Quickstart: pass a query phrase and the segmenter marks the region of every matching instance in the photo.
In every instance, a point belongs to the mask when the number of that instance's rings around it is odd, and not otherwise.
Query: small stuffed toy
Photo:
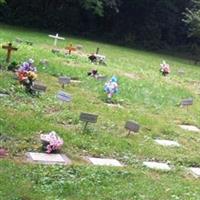
[[[160,64],[161,68],[160,70],[163,76],[165,76],[169,74],[170,72],[170,68],[169,64],[167,64],[163,59],[163,63]]]

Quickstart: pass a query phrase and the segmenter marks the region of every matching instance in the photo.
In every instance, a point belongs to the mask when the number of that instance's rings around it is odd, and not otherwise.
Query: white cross
[[[65,38],[61,37],[58,36],[58,32],[56,35],[49,35],[49,37],[54,38],[54,46],[57,46],[57,40],[65,40]]]

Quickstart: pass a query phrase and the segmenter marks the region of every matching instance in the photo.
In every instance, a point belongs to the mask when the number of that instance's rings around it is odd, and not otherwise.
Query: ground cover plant
[[[11,200],[43,199],[47,200],[84,199],[125,199],[146,199],[144,200],[167,199],[196,200],[200,199],[199,180],[190,175],[186,168],[194,166],[200,167],[199,146],[199,134],[182,130],[177,125],[184,124],[191,124],[200,127],[200,101],[199,97],[200,89],[200,68],[189,60],[170,56],[137,50],[65,36],[67,41],[58,41],[58,48],[62,51],[58,55],[52,53],[53,43],[46,33],[41,33],[33,31],[1,25],[0,40],[1,46],[10,42],[19,49],[13,53],[11,58],[13,62],[20,63],[30,58],[34,58],[38,71],[38,80],[47,85],[47,91],[39,96],[33,96],[26,92],[16,79],[13,73],[5,70],[7,64],[5,63],[6,53],[5,49],[0,49],[0,55],[2,67],[0,73],[0,91],[10,95],[0,98],[0,146],[8,151],[8,156],[0,160],[0,199]],[[67,154],[74,163],[69,166],[48,166],[26,163],[25,153],[29,151],[41,152],[40,134],[47,133],[55,130],[64,141],[62,153]],[[104,82],[95,79],[87,76],[87,72],[97,67],[99,72],[111,78],[113,74],[118,78],[119,90],[112,100],[122,107],[111,107],[106,104],[106,95],[103,90]],[[110,157],[118,159],[126,165],[122,168],[106,167],[97,167],[90,165],[80,157],[89,155],[99,157]],[[175,167],[169,172],[163,172],[146,169],[141,163],[146,160],[154,160],[168,162]],[[86,131],[82,132],[84,124],[79,121],[80,112],[87,112],[99,115],[97,124],[88,124]],[[93,64],[88,61],[87,55],[96,51],[97,46],[102,54],[106,55],[106,66]],[[123,124],[128,120],[135,120],[141,125],[140,133],[128,136]],[[153,141],[158,138],[175,140],[181,144],[181,148],[168,148],[159,146]],[[62,53],[67,44],[83,44],[83,55],[72,52],[71,56]],[[78,77],[81,82],[67,85],[62,89],[57,78],[62,75]],[[73,100],[68,104],[58,101],[56,94],[60,89],[73,95]],[[161,60],[166,60],[171,67],[171,74],[163,78],[159,71]],[[192,97],[195,103],[187,109],[179,106],[181,100]],[[31,41],[33,45],[20,44],[15,41],[16,37]],[[48,59],[47,67],[40,63],[40,59]],[[184,76],[179,74],[180,69],[184,70]]]

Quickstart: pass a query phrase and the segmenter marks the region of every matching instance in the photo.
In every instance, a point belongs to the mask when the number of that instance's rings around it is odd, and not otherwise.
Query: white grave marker
[[[143,165],[149,168],[159,170],[163,170],[167,171],[171,170],[171,169],[169,165],[165,163],[155,162],[143,162]]]
[[[32,161],[45,164],[62,164],[67,165],[65,164],[70,164],[71,162],[69,158],[62,154],[55,154],[39,153],[29,152],[26,154],[28,158]]]
[[[200,129],[195,126],[191,125],[179,125],[179,127],[185,130],[195,132],[200,132]]]
[[[54,46],[57,46],[57,40],[65,40],[65,38],[61,37],[59,37],[58,33],[55,35],[50,35],[48,36],[54,39]]]
[[[121,167],[123,166],[118,160],[114,159],[109,159],[95,158],[89,157],[87,158],[92,164],[96,165],[105,166],[114,166]]]
[[[156,139],[155,142],[160,145],[164,146],[175,147],[179,147],[180,145],[178,142],[169,140],[164,140]]]
[[[195,168],[191,167],[190,169],[189,167],[189,170],[192,174],[194,176],[197,178],[200,178],[200,168]]]

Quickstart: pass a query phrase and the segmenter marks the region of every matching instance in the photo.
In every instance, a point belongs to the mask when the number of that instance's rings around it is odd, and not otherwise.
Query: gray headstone
[[[106,81],[107,80],[107,76],[102,76],[100,75],[96,77],[96,79],[102,81]]]
[[[38,83],[34,83],[33,87],[32,85],[32,90],[38,92],[45,92],[47,88],[47,87],[43,85]]]
[[[143,162],[143,165],[149,168],[157,170],[162,170],[167,171],[171,170],[171,168],[167,163],[153,162]]]
[[[67,102],[69,102],[73,99],[72,98],[71,94],[61,91],[59,91],[57,95],[57,98],[62,101]]]
[[[87,157],[87,158],[91,163],[95,165],[106,166],[115,166],[120,167],[124,166],[117,160],[115,159],[107,159],[103,158],[105,159],[99,158]]]
[[[16,42],[18,43],[22,43],[24,41],[22,39],[18,38],[16,38]]]
[[[29,152],[25,155],[28,157],[29,161],[45,164],[61,164],[66,165],[71,163],[70,159],[66,156],[62,154],[55,154],[39,153]]]
[[[133,121],[127,121],[125,125],[125,128],[130,131],[134,132],[138,132],[140,128],[139,124]]]
[[[169,140],[164,140],[156,139],[155,142],[160,145],[170,147],[179,147],[180,145],[178,142]]]
[[[81,113],[80,116],[80,120],[84,122],[96,123],[97,121],[98,115],[91,114],[87,113]]]
[[[81,45],[76,45],[76,49],[80,51],[84,50],[83,49],[83,46]]]

